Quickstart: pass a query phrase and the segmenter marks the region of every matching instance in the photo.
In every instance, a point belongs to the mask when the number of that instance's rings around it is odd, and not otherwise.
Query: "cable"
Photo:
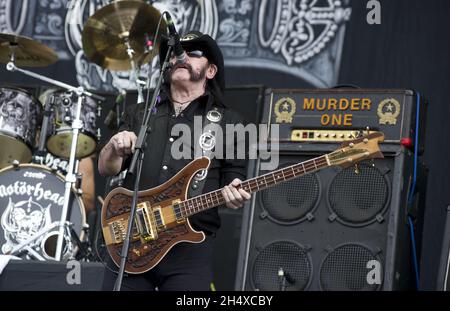
[[[416,107],[416,126],[415,133],[414,154],[414,165],[413,178],[413,182],[411,186],[409,194],[408,203],[411,204],[413,199],[416,185],[417,173],[418,148],[419,140],[419,127],[420,105],[420,93],[417,92]]]
[[[118,274],[118,270],[115,270],[109,266],[108,262],[109,263],[113,259],[108,260],[108,256],[109,256],[108,252],[105,248],[106,248],[105,242],[103,240],[102,230],[98,230],[96,235],[94,247],[95,253],[97,256],[98,260],[102,263],[105,268],[114,274]],[[103,250],[104,254],[100,254],[99,246],[103,248]],[[98,245],[101,244],[101,246]]]
[[[411,216],[408,216],[409,225],[410,225],[411,240],[413,256],[414,267],[415,271],[416,289],[419,290],[419,271],[417,258],[416,245],[415,240],[414,227],[413,222]]]
[[[413,204],[413,200],[416,186],[417,178],[418,151],[419,139],[419,132],[420,100],[420,94],[418,91],[416,94],[416,127],[415,132],[414,155],[413,181],[410,188],[408,202],[409,206]],[[416,289],[419,290],[420,279],[419,274],[418,261],[417,257],[416,244],[414,230],[414,226],[411,215],[408,215],[408,221],[410,226],[411,238],[412,249],[416,283]]]
[[[450,249],[449,247],[449,252],[447,258],[447,265],[445,275],[443,287],[444,292],[445,291],[447,291],[447,285],[449,272],[450,266]]]

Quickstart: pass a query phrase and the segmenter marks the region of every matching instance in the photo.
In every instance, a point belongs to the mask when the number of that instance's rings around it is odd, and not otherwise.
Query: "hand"
[[[121,157],[125,157],[129,155],[135,151],[135,146],[137,138],[137,137],[134,132],[124,131],[118,133],[111,138],[109,142],[112,146],[115,154]]]
[[[250,194],[241,188],[237,189],[236,187],[237,187],[241,184],[241,180],[236,178],[229,185],[224,187],[222,190],[222,195],[226,201],[226,205],[228,208],[235,209],[241,208],[244,204],[244,202],[249,200],[251,198],[251,194]]]

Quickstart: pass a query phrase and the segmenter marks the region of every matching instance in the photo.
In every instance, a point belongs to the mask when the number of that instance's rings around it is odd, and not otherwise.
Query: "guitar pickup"
[[[186,219],[183,214],[182,211],[181,204],[181,200],[177,199],[172,202],[172,206],[174,215],[177,223],[182,223],[186,221]]]
[[[135,220],[139,233],[142,242],[148,242],[152,240],[156,240],[158,238],[156,217],[152,211],[149,202],[142,202],[137,205],[136,216]]]
[[[166,226],[161,208],[162,207],[156,207],[158,208],[154,208],[153,210],[155,222],[158,229],[166,229]]]

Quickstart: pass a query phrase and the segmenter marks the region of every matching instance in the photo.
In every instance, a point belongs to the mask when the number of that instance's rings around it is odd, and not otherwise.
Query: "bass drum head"
[[[33,237],[41,230],[60,220],[64,203],[65,183],[62,175],[53,173],[50,169],[44,166],[32,164],[24,164],[16,166],[10,166],[0,170],[0,217],[1,221],[0,240],[1,253],[6,254],[16,246]],[[84,206],[79,196],[72,190],[70,209],[70,221],[73,225],[74,230],[82,241],[84,240],[83,226],[86,222]],[[45,248],[52,248],[49,242],[55,241],[53,231],[58,231],[57,226],[30,244],[36,252],[49,260],[52,255],[47,254]]]
[[[1,148],[0,155],[0,169],[13,164],[14,159],[21,163],[26,163],[31,161],[32,154],[31,149],[33,146],[38,126],[41,123],[42,111],[41,103],[34,98],[28,91],[17,88],[9,87],[0,87],[0,144]]]

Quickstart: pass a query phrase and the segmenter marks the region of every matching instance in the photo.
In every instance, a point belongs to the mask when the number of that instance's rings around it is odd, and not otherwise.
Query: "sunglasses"
[[[186,51],[186,53],[189,57],[194,58],[200,58],[204,56],[204,52],[200,50],[193,50],[191,51]]]
[[[191,51],[186,51],[186,53],[189,57],[194,58],[200,58],[206,55],[205,54],[203,51],[199,50],[193,50]],[[172,52],[171,57],[174,57],[174,52]]]

